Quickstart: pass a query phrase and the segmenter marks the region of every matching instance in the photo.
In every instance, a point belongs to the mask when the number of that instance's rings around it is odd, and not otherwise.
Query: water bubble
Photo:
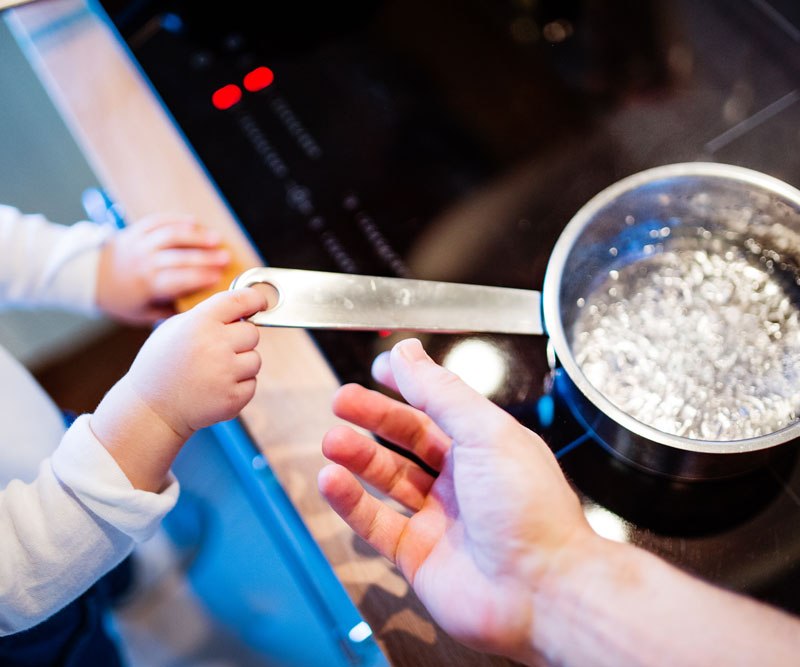
[[[683,248],[648,254],[637,262],[609,271],[606,282],[579,300],[580,313],[574,326],[574,355],[586,377],[618,407],[635,418],[665,432],[689,438],[724,441],[744,439],[773,432],[796,420],[800,396],[800,318],[796,309],[797,293],[787,293],[787,280],[778,274],[773,251],[766,251],[764,264],[751,264],[739,248],[716,236],[712,250]],[[750,238],[749,252],[754,244],[762,247]],[[800,276],[791,275],[800,285]]]

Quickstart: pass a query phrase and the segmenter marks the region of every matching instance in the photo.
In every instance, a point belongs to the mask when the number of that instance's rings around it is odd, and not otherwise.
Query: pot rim
[[[707,176],[742,182],[774,193],[800,206],[800,190],[776,178],[748,168],[728,164],[698,161],[663,165],[635,173],[616,182],[601,191],[579,209],[564,228],[549,258],[542,293],[542,305],[545,327],[561,365],[576,386],[601,412],[624,428],[642,437],[666,446],[687,451],[714,454],[724,454],[752,452],[773,447],[800,437],[800,421],[772,433],[742,440],[718,441],[687,438],[663,432],[636,419],[620,409],[590,383],[575,361],[566,336],[561,315],[560,289],[567,259],[578,237],[596,213],[626,192],[655,181],[676,177],[695,176]]]

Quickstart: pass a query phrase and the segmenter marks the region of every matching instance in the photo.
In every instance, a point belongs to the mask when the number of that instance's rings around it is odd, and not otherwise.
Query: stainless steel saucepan
[[[573,412],[613,454],[640,468],[679,479],[719,478],[739,474],[757,466],[800,434],[800,191],[770,176],[736,166],[699,162],[668,165],[637,173],[603,190],[580,209],[564,229],[550,257],[542,292],[485,286],[263,267],[246,271],[233,282],[232,288],[267,283],[276,289],[277,304],[251,318],[256,325],[330,329],[547,334],[568,382],[564,391]]]

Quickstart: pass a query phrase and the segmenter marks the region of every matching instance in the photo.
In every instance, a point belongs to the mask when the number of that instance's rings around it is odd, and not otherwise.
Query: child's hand
[[[257,289],[245,288],[216,294],[184,313],[171,317],[159,326],[143,345],[127,374],[111,389],[91,417],[90,426],[101,443],[107,448],[136,488],[158,490],[181,446],[198,429],[235,417],[254,395],[261,359],[255,348],[260,337],[256,325],[241,319],[267,307],[266,298]]]
[[[217,293],[187,312],[173,317],[162,323],[144,344],[127,375],[136,393],[176,432],[187,437],[200,428],[235,417],[253,396],[261,359],[255,348],[259,339],[258,327],[241,319],[267,307],[265,297],[252,288]]]
[[[102,250],[99,267],[96,294],[97,303],[101,310],[122,321],[139,324],[151,323],[174,314],[175,299],[215,285],[220,280],[224,269],[230,261],[230,253],[220,247],[220,235],[197,223],[190,217],[171,217],[158,214],[139,221],[116,234]]]

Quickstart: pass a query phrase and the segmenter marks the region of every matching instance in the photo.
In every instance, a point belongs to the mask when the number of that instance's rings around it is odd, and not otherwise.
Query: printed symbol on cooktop
[[[318,143],[299,119],[294,111],[283,97],[276,97],[270,104],[272,110],[290,134],[296,141],[305,154],[310,158],[315,160],[322,157],[322,150]]]
[[[288,174],[288,168],[280,156],[276,151],[252,116],[242,111],[237,117],[239,124],[245,135],[250,141],[262,159],[275,176],[281,179],[285,178]]]
[[[290,187],[287,191],[287,203],[291,206],[305,215],[313,214],[314,206],[311,200],[311,193],[309,189],[303,186],[295,184]]]
[[[390,244],[375,222],[373,218],[364,212],[359,212],[356,216],[356,222],[364,234],[367,240],[373,248],[380,259],[384,261],[392,270],[395,274],[401,277],[408,277],[410,273],[407,267],[399,255]]]

